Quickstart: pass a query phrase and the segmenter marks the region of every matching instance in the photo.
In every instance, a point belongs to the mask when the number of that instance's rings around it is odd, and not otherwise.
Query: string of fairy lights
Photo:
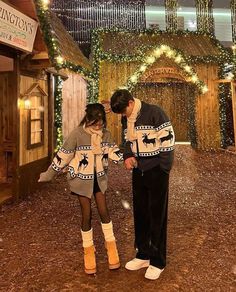
[[[188,63],[183,54],[174,49],[173,49],[166,45],[160,45],[162,46],[157,46],[151,53],[150,55],[145,58],[144,62],[133,75],[129,78],[127,83],[126,86],[129,90],[132,90],[135,85],[138,81],[139,79],[150,66],[155,62],[163,55],[167,56],[168,58],[173,59],[176,64],[182,69],[188,77],[188,81],[189,81],[196,85],[201,93],[203,94],[207,92],[208,90],[207,86],[199,79],[194,69]]]
[[[54,31],[50,24],[50,0],[35,0],[36,8],[38,17],[40,22],[41,29],[43,33],[45,42],[47,44],[49,56],[51,62],[57,70],[63,69],[64,68],[80,74],[88,81],[89,87],[89,96],[93,96],[93,79],[94,81],[93,73],[79,65],[71,63],[70,61],[65,59],[62,55],[60,51],[58,41]],[[57,151],[63,142],[62,127],[62,93],[63,81],[60,77],[56,77],[55,84],[54,97],[55,101],[54,106],[54,122],[56,137],[56,147],[55,151]],[[91,98],[92,102],[94,100]]]
[[[47,43],[50,58],[56,69],[66,68],[74,72],[82,74],[88,81],[88,102],[96,102],[99,97],[99,87],[100,67],[102,61],[117,62],[140,62],[139,68],[129,77],[127,83],[123,85],[128,89],[132,90],[146,70],[163,55],[167,56],[175,62],[185,73],[188,81],[195,85],[201,95],[208,91],[206,84],[200,80],[192,66],[199,62],[212,63],[210,62],[218,63],[221,69],[219,72],[219,79],[226,78],[224,68],[226,64],[234,64],[230,79],[235,78],[236,72],[236,45],[234,41],[233,54],[226,50],[215,37],[212,32],[209,22],[209,13],[205,13],[209,7],[206,0],[197,0],[196,3],[198,8],[197,12],[202,24],[205,20],[209,25],[202,26],[200,31],[191,32],[189,31],[175,31],[175,13],[170,11],[175,1],[170,0],[166,2],[166,9],[170,10],[167,18],[169,30],[176,35],[182,37],[190,34],[197,35],[208,35],[218,48],[220,52],[220,56],[216,58],[215,56],[187,56],[182,52],[163,43],[157,46],[149,46],[147,45],[140,49],[138,53],[132,55],[126,54],[119,55],[115,53],[107,52],[103,50],[102,43],[103,36],[108,33],[113,33],[125,35],[131,33],[130,30],[117,28],[100,28],[93,31],[92,36],[92,54],[93,58],[92,71],[90,72],[86,69],[69,61],[64,59],[60,51],[57,39],[50,24],[50,0],[35,0],[38,17],[40,21],[40,25],[44,35],[45,42]],[[57,146],[61,144],[63,139],[61,128],[62,124],[61,115],[62,93],[62,80],[56,81],[55,100],[55,123],[57,135]],[[231,94],[226,85],[219,84],[220,119],[222,136],[222,147],[225,143],[225,133],[226,117],[224,107],[226,95]],[[145,35],[151,38],[154,35],[158,35],[166,32],[150,29],[144,29],[131,32],[138,38]],[[235,0],[231,0],[231,6],[232,14],[235,13]],[[192,124],[192,131],[195,132],[195,126]],[[235,24],[232,23],[235,32]],[[232,39],[235,41],[235,34]]]

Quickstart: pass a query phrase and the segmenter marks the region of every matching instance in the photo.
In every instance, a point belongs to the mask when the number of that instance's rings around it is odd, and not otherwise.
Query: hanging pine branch
[[[165,0],[165,10],[166,26],[166,30],[172,32],[177,30],[177,1],[175,0]]]
[[[214,27],[213,8],[213,1],[211,0],[196,0],[195,3],[196,7],[197,21],[197,25],[198,31],[214,34]]]

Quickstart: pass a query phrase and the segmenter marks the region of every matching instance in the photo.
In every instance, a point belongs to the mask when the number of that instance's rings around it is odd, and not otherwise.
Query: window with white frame
[[[29,98],[28,120],[28,149],[36,147],[43,145],[44,131],[44,121],[43,102],[44,96],[38,92],[36,93],[31,93],[31,95]]]

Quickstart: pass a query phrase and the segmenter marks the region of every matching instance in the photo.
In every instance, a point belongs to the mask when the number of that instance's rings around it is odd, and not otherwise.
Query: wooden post
[[[234,136],[234,147],[236,151],[236,82],[231,82],[232,99],[232,106],[233,116],[233,120]]]

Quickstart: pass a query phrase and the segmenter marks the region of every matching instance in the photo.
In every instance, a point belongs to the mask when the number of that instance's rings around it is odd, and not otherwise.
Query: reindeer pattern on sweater
[[[144,157],[149,157],[157,155],[161,152],[172,151],[174,147],[175,138],[173,128],[170,121],[165,122],[158,127],[147,125],[136,126],[135,128],[137,135],[137,142],[131,144],[131,149],[135,156]],[[126,135],[127,130],[124,134]]]
[[[92,151],[91,142],[91,135],[84,131],[83,127],[79,126],[70,134],[63,145],[59,150],[55,156],[45,175],[45,180],[51,180],[56,174],[61,172],[66,166],[68,170],[67,177],[71,191],[82,196],[91,197],[93,192],[94,176],[96,175],[99,187],[102,192],[105,192],[107,188],[107,179],[108,159],[112,160],[115,164],[123,161],[123,156],[118,147],[112,140],[110,132],[104,129],[101,145],[102,153],[94,155]]]
[[[141,170],[145,171],[159,165],[166,171],[169,172],[172,166],[173,162],[174,152],[175,136],[173,128],[171,122],[169,118],[161,108],[155,105],[148,104],[142,101],[142,104],[140,112],[135,123],[135,127],[137,139],[133,141],[128,141],[126,136],[127,132],[126,125],[126,118],[123,122],[124,130],[125,141],[126,139],[124,154],[124,159],[126,159],[133,156],[137,158],[138,162],[138,166]]]

